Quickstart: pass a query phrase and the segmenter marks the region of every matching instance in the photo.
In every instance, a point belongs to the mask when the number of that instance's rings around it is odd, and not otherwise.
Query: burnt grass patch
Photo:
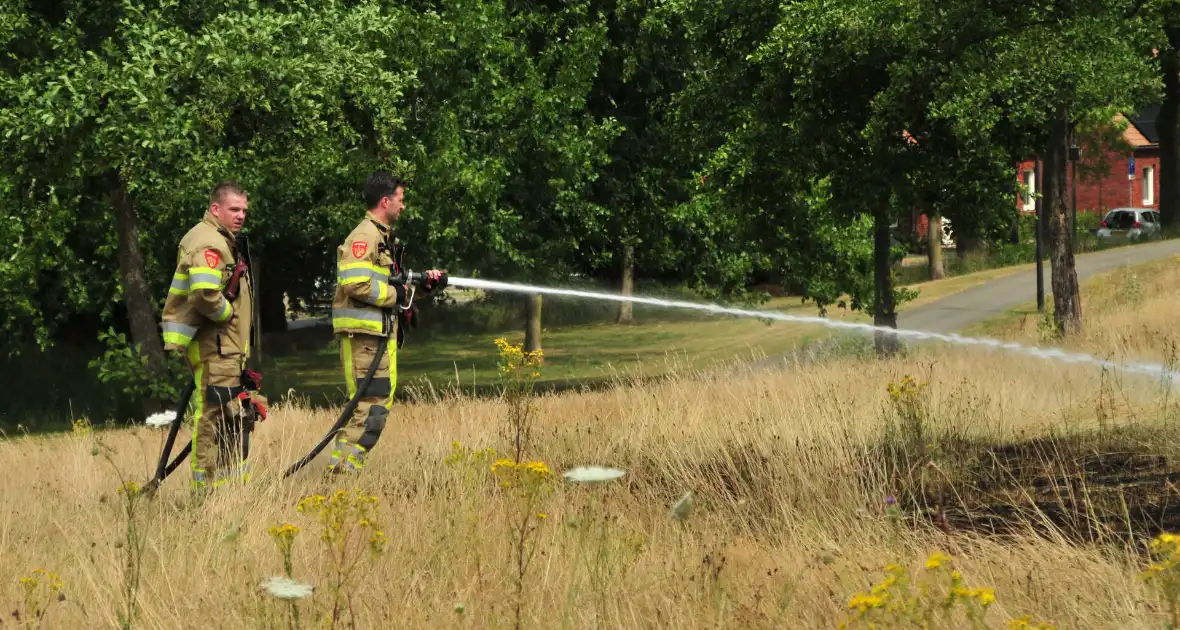
[[[911,522],[935,526],[947,533],[968,532],[991,537],[1007,537],[1030,532],[1080,543],[1120,543],[1136,545],[1163,532],[1180,532],[1180,437],[1175,427],[1156,425],[1115,428],[994,443],[952,437],[921,444],[885,443],[865,454],[869,461],[886,462],[886,485]]]
[[[1153,423],[1146,425],[1014,439],[1005,442],[928,434],[920,444],[888,438],[871,446],[853,446],[855,464],[847,470],[846,482],[858,484],[868,496],[880,496],[883,513],[887,496],[894,497],[903,523],[914,529],[938,528],[948,535],[967,534],[1003,540],[1036,535],[1077,544],[1112,545],[1144,549],[1144,543],[1162,532],[1180,532],[1180,428]],[[769,535],[781,529],[782,514],[770,497],[798,507],[810,501],[824,501],[821,481],[801,485],[795,475],[822,470],[828,454],[819,446],[772,440],[753,443],[726,442],[719,450],[689,458],[658,462],[637,453],[619,452],[619,464],[628,469],[631,494],[672,500],[686,489],[685,477],[706,482],[692,489],[707,501],[720,501],[752,531]],[[813,460],[818,466],[784,467],[782,461]],[[809,488],[797,497],[784,496],[783,487]]]

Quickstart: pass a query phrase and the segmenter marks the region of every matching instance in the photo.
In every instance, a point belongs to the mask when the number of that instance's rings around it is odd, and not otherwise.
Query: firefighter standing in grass
[[[361,393],[349,423],[336,436],[330,467],[331,472],[358,472],[380,437],[392,408],[393,393],[396,388],[396,354],[400,334],[413,317],[411,306],[414,289],[389,279],[400,274],[400,246],[391,234],[391,226],[403,211],[405,182],[387,173],[377,171],[365,181],[363,195],[368,212],[339,248],[337,258],[337,281],[332,309],[333,333],[339,337],[342,368],[349,398],[357,396],[357,388],[367,374],[381,343],[387,348],[366,391]],[[423,289],[428,292],[446,283],[445,271],[431,270],[426,272]]]
[[[256,331],[252,330],[255,291],[253,277],[235,239],[244,222],[248,204],[245,192],[234,182],[221,182],[211,191],[209,208],[202,221],[190,229],[180,241],[176,268],[163,311],[163,339],[166,350],[184,353],[194,377],[191,467],[193,489],[200,491],[226,483],[233,476],[245,482],[248,477],[249,436],[255,420],[266,418],[266,399],[259,394],[261,376],[245,369]]]

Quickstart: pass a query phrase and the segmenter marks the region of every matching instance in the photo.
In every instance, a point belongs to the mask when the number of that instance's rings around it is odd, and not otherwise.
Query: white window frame
[[[1142,204],[1145,206],[1153,206],[1155,202],[1154,194],[1155,166],[1146,166],[1143,168],[1142,185]]]
[[[1027,189],[1024,194],[1023,210],[1027,211],[1034,211],[1036,208],[1036,178],[1034,169],[1026,169],[1023,174],[1024,184]]]

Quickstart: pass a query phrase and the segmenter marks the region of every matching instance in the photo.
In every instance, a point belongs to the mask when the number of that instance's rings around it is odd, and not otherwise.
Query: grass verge
[[[452,393],[434,402],[400,403],[360,478],[328,477],[320,460],[285,481],[280,471],[320,437],[334,413],[281,402],[254,435],[250,484],[221,488],[202,502],[189,497],[183,468],[150,501],[125,498],[150,471],[164,432],[147,428],[101,431],[79,424],[71,434],[0,442],[1,498],[10,508],[0,515],[0,572],[16,577],[44,567],[57,577],[41,608],[50,627],[117,627],[122,610],[135,610],[134,628],[182,628],[195,618],[215,627],[504,627],[520,627],[819,628],[902,614],[893,606],[912,601],[919,612],[950,601],[949,616],[930,627],[1003,627],[1026,616],[1065,628],[1160,628],[1168,603],[1138,574],[1152,563],[1144,542],[1173,523],[1172,459],[1180,452],[1176,407],[1155,383],[1075,366],[964,350],[917,348],[908,357],[887,361],[843,360],[774,372],[683,370],[644,384],[622,378],[608,391],[478,400]],[[612,482],[573,482],[560,473],[588,463],[616,467],[626,473]],[[24,586],[13,580],[0,590],[25,615]],[[127,524],[133,523],[137,544],[127,544]]]
[[[817,325],[770,321],[653,308],[636,311],[638,323],[624,327],[607,321],[546,327],[542,337],[547,368],[538,388],[554,391],[608,385],[619,378],[652,378],[679,371],[701,369],[728,361],[783,355],[812,344],[830,342],[834,336],[830,330]],[[410,334],[398,357],[399,386],[406,393],[414,395],[453,389],[475,394],[491,392],[497,384],[496,351],[487,332],[449,332],[420,337]],[[277,392],[292,390],[314,405],[338,405],[344,396],[336,345],[328,328],[320,327],[277,335],[268,354],[267,373]],[[910,286],[920,291],[918,299],[901,305],[901,312],[1020,270],[1016,267],[991,270]],[[815,307],[796,298],[774,298],[760,309],[805,316],[816,316]],[[830,308],[827,317],[834,320],[870,322],[870,317],[838,308]],[[562,314],[574,310],[576,301],[559,297],[546,303],[559,303]],[[500,334],[519,343],[522,325]]]

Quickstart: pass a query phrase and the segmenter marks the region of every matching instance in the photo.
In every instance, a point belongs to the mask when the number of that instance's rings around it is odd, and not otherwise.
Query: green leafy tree
[[[1180,3],[1175,0],[1152,0],[1144,3],[1140,13],[1146,23],[1144,41],[1151,44],[1142,48],[1143,56],[1159,66],[1163,92],[1156,123],[1159,135],[1160,163],[1159,184],[1160,188],[1159,209],[1164,228],[1171,233],[1180,233]]]
[[[452,272],[538,282],[569,276],[588,236],[600,230],[604,210],[589,199],[589,186],[606,157],[606,147],[616,132],[613,119],[596,119],[587,112],[587,101],[606,39],[606,27],[587,2],[541,3],[444,0],[418,3],[404,26],[414,37],[415,82],[405,93],[410,108],[405,125],[393,131],[395,142],[409,163],[407,209],[398,229],[414,245],[416,260],[432,260]],[[540,348],[540,298],[527,299],[527,351]]]
[[[779,3],[728,1],[709,3],[688,1],[668,3],[677,11],[690,44],[684,90],[673,97],[674,110],[669,117],[676,136],[684,139],[698,178],[687,186],[691,199],[672,208],[673,223],[686,229],[693,235],[675,234],[675,241],[693,243],[696,249],[681,258],[677,272],[695,279],[706,296],[743,295],[745,288],[755,282],[773,282],[815,301],[822,310],[847,293],[854,308],[862,307],[871,260],[871,236],[863,222],[845,220],[831,203],[835,184],[832,178],[811,168],[814,147],[802,143],[789,121],[796,99],[789,88],[792,75],[751,61],[780,21]]]
[[[134,344],[145,354],[150,372],[160,378],[166,369],[156,322],[180,235],[200,218],[212,183],[226,176],[241,180],[251,192],[254,231],[270,252],[270,277],[283,277],[283,263],[301,239],[307,248],[321,246],[307,211],[324,223],[338,222],[330,195],[355,182],[376,164],[396,165],[391,138],[383,132],[401,121],[396,102],[407,80],[407,68],[381,50],[380,42],[395,40],[397,17],[376,2],[321,6],[298,2],[206,4],[199,7],[172,2],[148,3],[125,0],[120,3],[55,3],[20,6],[26,16],[7,34],[0,83],[0,144],[5,204],[25,219],[9,229],[17,233],[3,283],[36,287],[31,302],[2,308],[5,328],[31,332],[45,346],[53,340],[56,325],[81,312],[103,321],[125,311]],[[319,201],[310,208],[274,207],[303,195]]]
[[[969,27],[928,109],[952,126],[959,136],[1004,147],[1014,156],[1040,155],[1044,161],[1043,207],[1052,277],[1055,322],[1060,332],[1077,332],[1082,326],[1080,295],[1075,268],[1066,181],[1070,127],[1091,127],[1121,111],[1133,111],[1155,98],[1157,80],[1150,65],[1142,63],[1137,34],[1142,31],[1140,2],[1121,2],[1045,2],[1014,8],[967,5],[961,23]]]

